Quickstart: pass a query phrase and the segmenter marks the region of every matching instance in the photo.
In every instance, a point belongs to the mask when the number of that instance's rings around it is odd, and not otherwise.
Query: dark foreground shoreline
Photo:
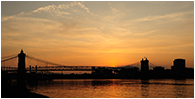
[[[29,91],[28,89],[22,90],[16,86],[10,85],[11,84],[7,84],[3,83],[5,84],[1,84],[1,98],[49,98],[49,97],[35,93]]]
[[[14,85],[10,84],[12,83],[12,80],[10,74],[9,74],[5,72],[1,72],[1,98],[49,98],[49,97],[35,93],[32,92],[26,88],[24,88],[22,89],[23,88],[16,86],[18,85]]]

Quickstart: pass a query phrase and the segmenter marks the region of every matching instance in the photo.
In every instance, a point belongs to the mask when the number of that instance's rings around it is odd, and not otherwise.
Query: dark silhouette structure
[[[14,73],[11,75],[12,74],[5,71],[2,71],[1,74],[2,74],[1,83],[1,98],[47,98],[49,97],[38,94],[30,92],[31,91],[26,88],[26,81],[25,83],[26,77],[25,60],[26,54],[22,52],[24,51],[22,49],[21,52],[16,56],[14,58],[18,57],[18,64],[17,73]],[[15,78],[17,79],[17,87],[16,85],[12,85],[11,83],[11,79],[12,79]],[[15,77],[13,76],[18,75]]]
[[[148,61],[146,57],[144,61],[142,57],[141,64],[141,72],[148,72],[149,68],[149,59]]]
[[[17,83],[18,87],[22,88],[20,89],[25,89],[26,88],[25,83],[26,74],[25,63],[25,58],[26,54],[22,52],[24,51],[22,49],[21,51],[18,55],[18,64],[17,77]]]
[[[148,61],[146,57],[144,61],[142,57],[141,64],[141,79],[148,79],[149,77],[149,73],[148,75],[149,71],[149,59]]]
[[[193,77],[194,79],[194,71],[193,73],[194,69],[190,68],[186,68],[185,61],[185,59],[176,59],[173,61],[173,65],[175,65],[171,67],[172,71],[174,77],[178,79],[182,78],[183,79],[188,78],[192,78]]]
[[[186,68],[185,65],[185,59],[175,59],[173,63],[174,63],[174,66],[172,66],[172,69],[165,69],[164,67],[160,66],[155,66],[150,60],[150,64],[148,59],[144,57],[140,62],[137,62],[133,64],[121,67],[112,67],[92,66],[66,66],[53,63],[39,59],[26,55],[21,49],[21,52],[16,56],[0,61],[4,62],[18,57],[18,68],[14,67],[9,67],[3,66],[1,67],[2,71],[6,72],[10,74],[12,79],[17,79],[18,83],[18,85],[21,88],[25,87],[25,80],[28,81],[43,80],[62,79],[79,78],[88,79],[86,78],[93,79],[105,79],[103,78],[110,79],[108,78],[117,79],[130,79],[128,78],[137,79],[158,79],[163,78],[161,79],[170,78],[185,78],[194,78],[194,69],[192,68]],[[25,58],[26,58],[53,65],[57,65],[55,66],[31,66],[30,64],[29,68],[25,68]],[[86,74],[56,74],[49,71],[92,71],[92,73]],[[137,67],[133,67],[140,64],[141,62],[141,70]],[[149,67],[153,67],[153,70],[149,69]],[[17,77],[15,76],[17,73]]]
[[[173,62],[174,66],[170,67],[173,68],[171,69],[177,71],[181,71],[185,70],[185,59],[175,59]]]
[[[161,71],[164,71],[164,67],[160,66],[157,66],[152,69],[155,71],[159,71],[157,72]]]

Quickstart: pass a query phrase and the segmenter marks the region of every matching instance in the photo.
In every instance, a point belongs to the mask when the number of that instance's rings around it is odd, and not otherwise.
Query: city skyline
[[[22,49],[24,49],[24,53],[40,57],[42,59],[65,65],[86,65],[119,66],[131,64],[140,61],[142,57],[147,57],[152,62],[156,63],[160,66],[163,66],[170,69],[173,64],[173,59],[180,58],[186,59],[186,67],[194,68],[194,3],[193,1],[153,2],[147,2],[143,1],[139,2],[128,1],[118,2],[101,2],[103,1],[95,2],[88,2],[90,1],[78,2],[75,1],[71,2],[66,1],[54,2],[41,2],[35,1],[31,2],[27,1],[18,2],[8,1],[2,1],[1,16],[1,57],[18,53]]]

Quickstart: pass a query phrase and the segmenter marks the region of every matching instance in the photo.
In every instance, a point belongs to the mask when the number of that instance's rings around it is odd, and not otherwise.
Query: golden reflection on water
[[[178,98],[176,97],[185,98],[193,98],[194,96],[194,81],[193,79],[181,80],[165,79],[159,80],[149,80],[129,79],[63,79],[59,80],[56,80],[48,82],[38,82],[38,86],[29,86],[33,93],[34,92],[48,96],[52,98]]]
[[[179,98],[180,97],[186,97],[186,90],[185,86],[181,85],[179,86],[174,86],[174,90],[173,90],[175,93],[175,97]],[[179,84],[186,83],[186,80],[175,80],[175,84]]]
[[[149,80],[141,80],[142,85],[141,86],[141,94],[143,98],[147,98],[149,94],[148,90],[149,92]]]

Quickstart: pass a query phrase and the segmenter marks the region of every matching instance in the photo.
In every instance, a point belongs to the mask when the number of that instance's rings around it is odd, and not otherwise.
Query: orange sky
[[[131,1],[119,2],[90,2],[86,1],[82,2],[69,2],[65,1],[55,2],[23,2],[1,1],[2,8],[1,19],[1,57],[18,54],[22,48],[26,54],[45,60],[64,65],[90,65],[113,66],[122,66],[138,62],[144,57],[148,58],[150,62],[170,69],[173,64],[173,60],[176,58],[182,58],[186,59],[186,67],[194,67],[194,1],[155,2],[135,2]]]

